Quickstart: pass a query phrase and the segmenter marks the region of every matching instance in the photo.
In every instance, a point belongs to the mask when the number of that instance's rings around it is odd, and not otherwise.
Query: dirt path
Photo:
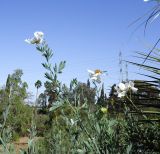
[[[27,150],[28,146],[28,142],[29,138],[27,137],[23,137],[19,138],[19,140],[14,142],[13,141],[14,148],[16,152],[16,154],[19,154],[21,149],[23,150]],[[44,137],[35,137],[34,141],[35,140],[36,141],[43,138]],[[2,146],[0,146],[0,154],[5,154],[1,151],[3,151],[2,148]]]
[[[27,137],[21,137],[18,141],[14,142],[14,145],[16,150],[16,154],[19,154],[20,149],[27,149],[28,145],[28,142],[29,138]]]

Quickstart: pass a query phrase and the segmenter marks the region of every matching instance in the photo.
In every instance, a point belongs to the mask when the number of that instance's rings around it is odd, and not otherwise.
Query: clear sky
[[[149,10],[156,3],[146,3],[141,0],[44,0],[1,0],[0,5],[0,67],[0,86],[3,86],[9,73],[18,68],[22,69],[24,73],[23,80],[29,84],[29,90],[35,93],[34,83],[37,79],[44,81],[44,74],[45,70],[42,68],[41,63],[43,60],[40,55],[36,50],[35,47],[24,42],[25,38],[32,37],[35,31],[43,31],[46,39],[49,45],[54,51],[53,63],[58,62],[61,60],[66,60],[67,64],[63,74],[61,76],[62,82],[67,83],[73,78],[77,77],[79,81],[85,82],[88,77],[87,69],[97,69],[97,68],[108,71],[108,76],[105,77],[105,85],[106,89],[114,83],[119,82],[119,76],[118,55],[120,50],[122,51],[123,59],[129,60],[133,60],[134,52],[135,50],[148,51],[146,44],[153,44],[160,33],[159,28],[158,20],[151,24],[147,30],[147,34],[144,38],[143,31],[143,27],[138,29],[135,33],[131,34],[136,27],[134,24],[131,28],[126,28],[130,23]],[[139,71],[137,68],[129,67],[129,79],[143,78],[138,76],[134,73]]]

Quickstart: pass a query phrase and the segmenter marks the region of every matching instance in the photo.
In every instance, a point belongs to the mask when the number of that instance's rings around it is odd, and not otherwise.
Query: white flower
[[[127,92],[128,91],[122,91],[118,93],[118,97],[120,98],[125,96]]]
[[[43,38],[44,34],[43,32],[35,32],[34,35],[34,37],[30,39],[27,39],[24,41],[30,44],[41,44],[43,42]]]
[[[70,119],[70,123],[72,126],[77,124],[78,120],[76,120]]]
[[[139,88],[135,88],[134,86],[134,82],[130,81],[129,82],[124,84],[125,83],[119,83],[115,88],[116,92],[117,90],[118,97],[120,97],[120,98],[125,96],[128,91],[130,90],[134,93],[136,93],[138,89]]]
[[[121,83],[120,82],[118,86],[121,91],[127,91],[128,89],[128,88],[127,84]]]
[[[103,72],[102,71],[97,69],[98,70],[92,71],[93,70],[88,70],[89,75],[90,79],[98,83],[101,83],[101,77],[99,76],[101,76]]]
[[[138,89],[139,88],[135,88],[134,86],[134,82],[130,81],[129,80],[128,87],[128,88],[132,90],[132,92],[136,93]]]
[[[160,2],[160,0],[144,0],[144,2],[154,1],[159,2]]]
[[[128,88],[129,87],[125,85],[127,84],[121,83],[119,83],[115,88],[117,92],[118,96],[119,98],[120,96],[120,98],[125,96],[127,92]]]
[[[71,125],[74,125],[75,123],[73,119],[70,119]]]

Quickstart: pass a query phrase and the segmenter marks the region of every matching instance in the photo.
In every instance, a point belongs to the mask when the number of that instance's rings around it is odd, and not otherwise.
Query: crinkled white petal
[[[124,83],[119,83],[118,86],[121,91],[127,90],[126,89],[126,87]]]
[[[30,44],[41,44],[43,41],[43,37],[44,33],[42,32],[35,32],[34,35],[34,37],[30,39],[27,39],[24,41]]]
[[[42,32],[35,32],[34,34],[35,38],[37,38],[38,39],[43,37],[44,35],[44,33]]]
[[[119,87],[117,85],[113,88],[117,91],[119,90]]]
[[[25,39],[25,42],[31,44],[31,39]]]
[[[120,97],[120,98],[125,96],[126,95],[126,91],[121,91],[123,92],[118,93],[118,97]]]
[[[134,87],[134,82],[130,81],[129,82],[129,88]]]
[[[130,81],[129,82],[128,88],[132,90],[132,92],[136,93],[138,89],[139,88],[135,88],[134,86],[134,82]]]
[[[102,74],[100,73],[97,73],[93,74],[93,76],[98,76]]]
[[[30,44],[41,44],[43,41],[43,39],[38,38],[40,39],[38,39],[34,37],[35,38],[29,39],[27,39],[24,41]]]
[[[139,88],[131,87],[132,92],[136,93],[138,89]]]
[[[88,70],[89,73],[94,74],[94,71],[90,70]]]
[[[73,119],[70,119],[71,125],[74,125],[75,123]]]
[[[34,37],[34,38],[31,39],[31,44],[39,44],[40,43],[40,39],[38,39]]]
[[[39,44],[43,43],[43,39],[41,38],[39,42]]]
[[[97,77],[93,76],[90,78],[93,80],[97,80]]]
[[[130,87],[129,83],[125,83],[125,90],[128,91]]]
[[[116,86],[115,89],[117,93],[117,94],[121,92],[122,92],[118,86]]]

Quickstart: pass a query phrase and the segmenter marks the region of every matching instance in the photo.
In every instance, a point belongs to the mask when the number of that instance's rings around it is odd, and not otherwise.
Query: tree
[[[18,136],[21,135],[25,135],[28,133],[27,129],[28,129],[31,123],[32,108],[30,106],[26,105],[25,100],[28,96],[27,90],[28,86],[26,82],[23,82],[21,78],[23,74],[23,71],[19,69],[16,70],[12,73],[14,74],[8,75],[6,82],[6,86],[5,84],[4,88],[0,89],[0,111],[1,115],[0,120],[1,118],[1,124],[5,119],[5,123],[4,127],[8,127],[12,129],[13,130],[12,135],[14,139]],[[5,116],[6,118],[3,117],[4,113],[8,113]]]
[[[45,93],[41,93],[38,98],[38,104],[41,106],[39,107],[46,108],[47,106],[47,95]]]
[[[73,91],[73,95],[75,95],[79,96],[80,100],[80,103],[83,104],[84,104],[87,99],[88,104],[91,105],[95,104],[95,97],[96,93],[95,89],[90,87],[90,84],[83,83],[79,82],[77,86],[75,87]]]
[[[37,80],[35,84],[36,89],[37,88],[36,96],[36,100],[37,102],[38,94],[38,89],[42,86],[42,82],[39,80]]]
[[[100,93],[100,97],[98,99],[97,104],[102,106],[106,106],[107,104],[107,99],[106,95],[104,91],[104,85],[103,83],[102,88]]]

